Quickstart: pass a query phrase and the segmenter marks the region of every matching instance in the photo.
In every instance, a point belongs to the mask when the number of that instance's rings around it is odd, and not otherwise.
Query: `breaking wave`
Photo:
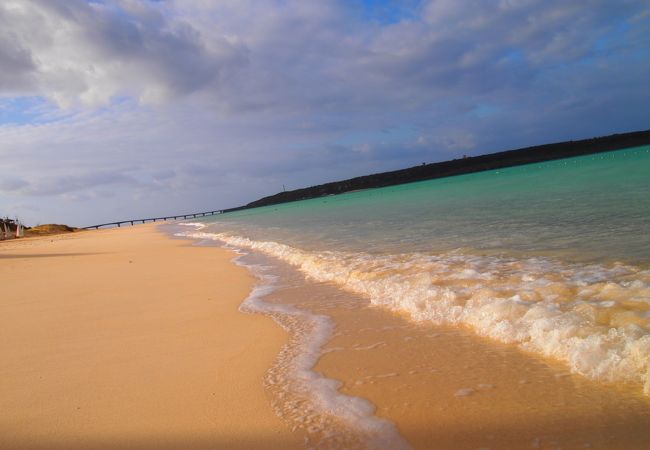
[[[255,240],[223,233],[209,233],[198,230],[182,233],[188,237],[217,240],[234,247],[258,251],[286,262],[316,281],[336,283],[340,288],[368,297],[373,305],[408,314],[415,321],[466,326],[478,334],[501,342],[515,344],[524,350],[555,359],[566,364],[571,371],[601,382],[628,382],[642,385],[645,393],[650,395],[650,271],[623,264],[609,266],[599,265],[571,264],[547,258],[515,258],[473,255],[455,251],[438,254],[413,253],[386,255],[330,251],[306,251],[276,242]]]

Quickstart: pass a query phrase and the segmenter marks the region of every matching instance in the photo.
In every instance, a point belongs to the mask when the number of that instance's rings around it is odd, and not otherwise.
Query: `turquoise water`
[[[650,263],[650,147],[632,149],[395,186],[254,209],[218,216],[213,221],[221,230],[235,232],[254,239],[272,240],[311,250],[329,249],[383,253],[448,250],[462,248],[472,251],[559,255],[564,258],[594,261],[605,259],[644,264]]]
[[[523,350],[562,362],[573,372],[600,382],[628,382],[639,386],[650,396],[650,146],[352,193],[225,214],[186,226],[185,236],[212,240],[289,265],[311,280],[326,283],[368,299],[372,305],[401,313],[416,322],[462,327],[490,339],[518,346]]]

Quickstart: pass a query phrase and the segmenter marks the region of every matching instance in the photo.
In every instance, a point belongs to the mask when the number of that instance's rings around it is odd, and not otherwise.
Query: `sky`
[[[18,217],[28,225],[55,223],[83,226],[112,221],[213,210],[237,206],[276,192],[382,171],[520,147],[650,128],[650,3],[646,0],[394,0],[1,0],[0,5],[0,216]]]

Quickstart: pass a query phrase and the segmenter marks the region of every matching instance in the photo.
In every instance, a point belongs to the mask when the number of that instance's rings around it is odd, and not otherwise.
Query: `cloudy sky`
[[[0,215],[18,216],[29,224],[56,222],[82,226],[101,222],[232,207],[280,191],[363,174],[530,145],[650,128],[650,3],[646,0],[430,0],[103,0],[1,0],[0,5]]]

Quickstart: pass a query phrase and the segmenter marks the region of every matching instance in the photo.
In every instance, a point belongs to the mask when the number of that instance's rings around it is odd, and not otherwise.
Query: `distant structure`
[[[7,217],[3,218],[0,218],[0,240],[4,240],[16,238],[24,236],[24,228],[18,219],[10,219]]]
[[[132,219],[95,225],[84,227],[81,229],[98,229],[104,227],[121,227],[122,225],[129,224],[132,226],[138,223],[145,224],[143,223],[162,221],[183,219],[183,220],[209,216],[223,213],[225,210],[216,210],[212,211],[208,211],[197,213],[188,214],[172,216],[160,217],[141,219]]]

